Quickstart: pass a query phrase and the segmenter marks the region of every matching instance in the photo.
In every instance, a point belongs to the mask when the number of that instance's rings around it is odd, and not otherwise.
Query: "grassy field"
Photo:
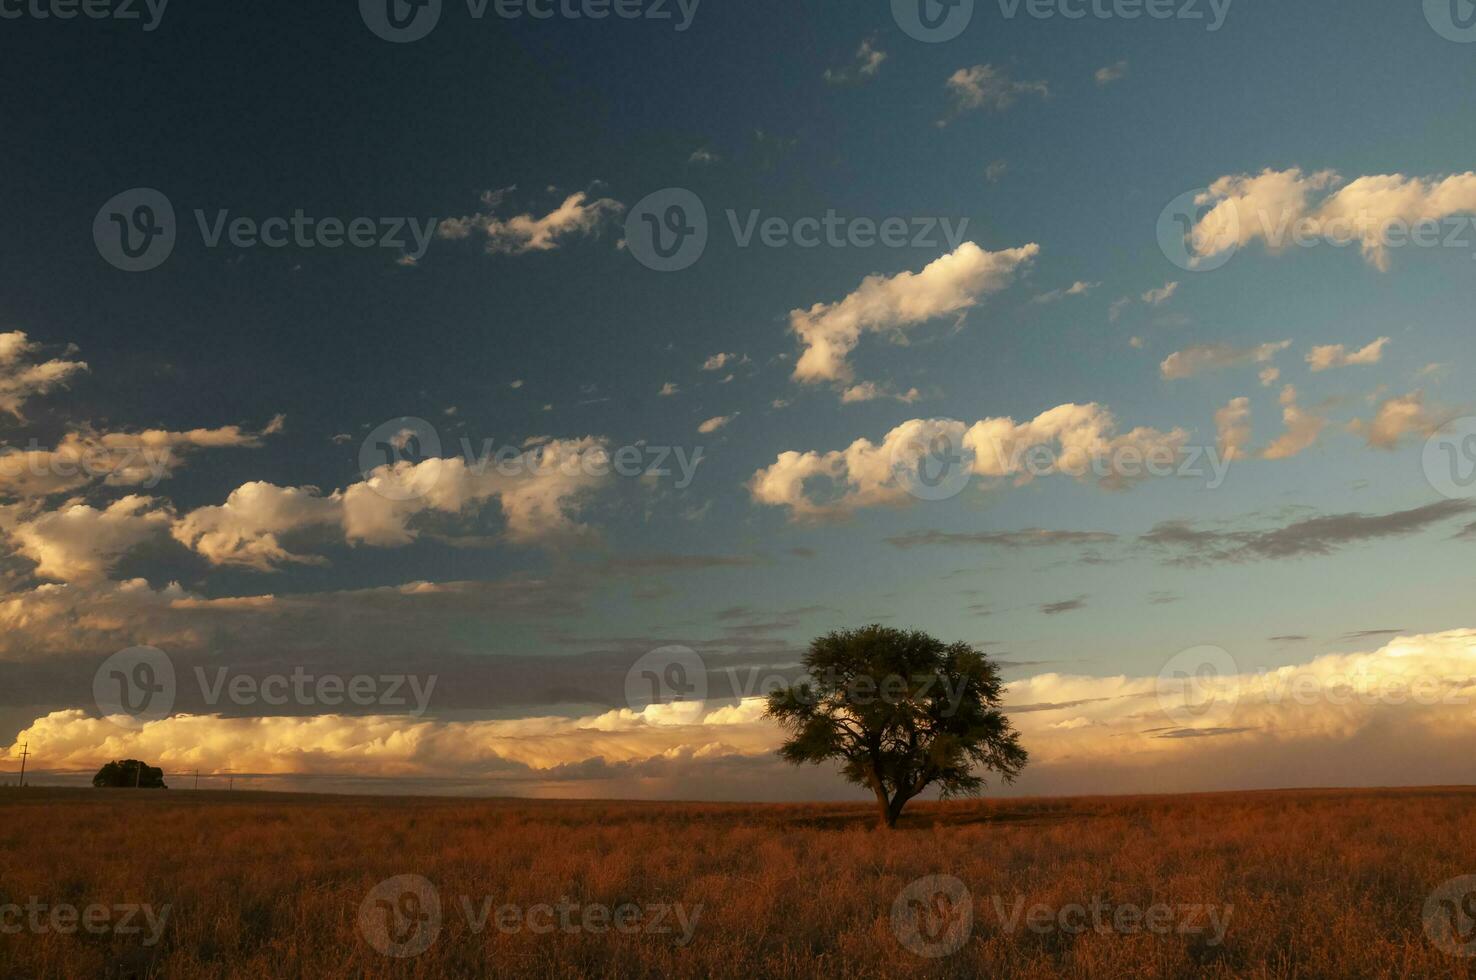
[[[897,831],[877,830],[871,806],[676,804],[316,797],[238,793],[27,789],[0,791],[0,969],[2,977],[458,977],[462,976],[733,977],[1466,977],[1473,961],[1446,950],[1472,937],[1469,894],[1432,895],[1438,885],[1476,870],[1471,840],[1476,790],[1298,791],[1163,797],[1048,799],[913,805]],[[1449,911],[1456,935],[1428,934],[1426,907]]]

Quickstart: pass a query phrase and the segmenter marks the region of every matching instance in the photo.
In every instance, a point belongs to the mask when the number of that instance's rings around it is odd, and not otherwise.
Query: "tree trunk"
[[[881,784],[875,784],[873,787],[877,800],[882,823],[887,829],[895,829],[896,816]]]
[[[895,829],[903,808],[911,798],[903,789],[898,789],[889,801],[884,790],[881,786],[873,786],[877,798],[879,811],[883,826],[890,830]]]
[[[888,829],[895,829],[896,824],[901,814],[903,808],[910,798],[902,789],[899,789],[894,796],[888,809],[887,823]]]

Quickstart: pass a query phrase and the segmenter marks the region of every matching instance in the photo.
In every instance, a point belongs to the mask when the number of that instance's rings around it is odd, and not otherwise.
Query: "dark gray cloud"
[[[899,548],[909,548],[921,546],[991,546],[1015,549],[1029,547],[1046,547],[1060,545],[1102,544],[1117,541],[1118,535],[1106,532],[1063,530],[1049,530],[1037,528],[1029,528],[1015,531],[1003,531],[958,533],[935,530],[918,530],[885,539],[887,543]]]
[[[1250,530],[1222,530],[1197,527],[1185,520],[1163,521],[1137,539],[1140,544],[1159,553],[1165,565],[1194,566],[1226,562],[1236,563],[1327,555],[1347,545],[1384,538],[1406,536],[1476,509],[1476,500],[1444,500],[1410,509],[1383,514],[1348,513],[1305,518],[1279,527]]]
[[[1381,628],[1360,630],[1347,632],[1341,635],[1340,640],[1345,641],[1352,641],[1375,638],[1381,638],[1398,635],[1407,631],[1402,628]]]
[[[1216,728],[1180,728],[1168,730],[1151,737],[1158,739],[1178,739],[1218,737],[1256,730],[1249,727],[1218,727]]]
[[[1040,610],[1043,614],[1052,615],[1078,610],[1086,606],[1087,596],[1079,596],[1071,599],[1062,600],[1041,605]]]
[[[1049,702],[1018,705],[1008,704],[1008,713],[1026,713],[1057,710],[1073,708],[1089,704],[1094,704],[1123,699],[1118,697],[1099,697],[1060,702]],[[1140,695],[1129,695],[1124,697],[1132,698]]]

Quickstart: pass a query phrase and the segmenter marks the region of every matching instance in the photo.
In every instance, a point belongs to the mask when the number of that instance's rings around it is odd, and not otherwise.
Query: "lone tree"
[[[111,761],[100,768],[92,781],[94,788],[167,788],[164,782],[162,769],[149,766],[138,760],[129,759],[121,761]]]
[[[987,783],[975,770],[995,771],[1007,783],[1012,782],[1029,760],[1000,705],[1003,691],[996,664],[966,643],[946,644],[924,633],[872,625],[860,629],[835,631],[813,640],[803,661],[808,677],[794,686],[769,694],[766,713],[790,734],[778,754],[794,765],[841,759],[844,778],[874,791],[884,826],[894,828],[905,804],[935,783],[945,798],[977,794]]]

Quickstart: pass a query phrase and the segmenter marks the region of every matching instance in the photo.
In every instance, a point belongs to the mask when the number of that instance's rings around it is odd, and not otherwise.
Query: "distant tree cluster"
[[[103,766],[93,778],[92,785],[97,788],[167,788],[162,769],[149,766],[140,760],[129,759],[120,761],[111,761]]]

